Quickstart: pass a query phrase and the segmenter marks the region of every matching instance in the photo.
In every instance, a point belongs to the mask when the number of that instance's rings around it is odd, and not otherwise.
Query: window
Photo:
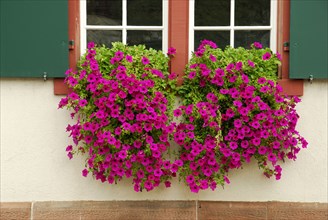
[[[251,43],[257,41],[261,42],[263,46],[270,47],[274,52],[276,49],[276,22],[277,0],[222,0],[218,1],[208,0],[191,0],[190,5],[189,32],[190,30],[189,47],[189,51],[194,51],[198,46],[201,40],[206,39],[213,41],[222,49],[229,45],[233,47],[249,47]]]
[[[88,0],[86,1],[80,1],[81,13],[81,52],[85,51],[86,43],[92,41],[98,44],[103,44],[110,48],[112,42],[119,41],[130,45],[145,44],[147,48],[152,48],[165,51],[167,50],[167,38],[168,0],[110,0],[106,1],[100,0]]]
[[[195,46],[195,40],[194,33],[198,34],[202,37],[197,31],[202,32],[220,31],[227,36],[225,45],[244,45],[254,41],[254,32],[263,38],[262,44],[268,43],[273,51],[277,51],[282,54],[283,64],[280,73],[281,79],[279,83],[284,87],[285,94],[292,95],[303,95],[303,80],[289,80],[289,51],[283,48],[283,43],[289,41],[290,0],[256,0],[252,1],[232,0],[223,0],[217,1],[205,0],[199,1],[207,11],[210,14],[213,7],[206,6],[206,2],[212,4],[221,4],[228,9],[225,14],[214,13],[220,16],[220,23],[214,23],[206,20],[194,22],[199,17],[203,16],[203,12],[195,10],[195,5],[199,0],[164,0],[162,12],[163,20],[162,26],[156,26],[162,31],[162,48],[165,52],[167,46],[174,46],[177,50],[177,55],[171,62],[171,71],[182,75],[185,65],[188,61],[188,56]],[[70,38],[76,41],[76,49],[79,48],[79,41],[83,44],[81,47],[85,48],[87,37],[87,30],[117,30],[122,32],[122,40],[127,39],[128,35],[127,31],[136,28],[141,31],[154,28],[146,23],[140,25],[128,24],[128,19],[123,17],[124,13],[126,17],[128,12],[128,2],[133,0],[122,1],[122,25],[109,25],[106,27],[103,25],[87,25],[87,4],[85,0],[79,1],[68,1],[69,5],[69,21],[70,26],[69,31],[75,34],[70,34]],[[251,16],[241,21],[239,16],[243,16],[244,10],[256,10],[252,13],[258,13],[259,4],[268,12],[265,19],[262,20]],[[67,92],[61,79],[55,82],[55,94],[63,94]],[[80,54],[78,50],[70,50],[70,66],[73,67]],[[216,5],[215,9],[219,11],[220,6]],[[82,25],[73,26],[80,22],[80,18]],[[242,41],[238,39],[248,39]],[[225,20],[221,17],[225,16]],[[125,26],[123,22],[127,22]],[[270,1],[270,6],[267,5]],[[237,12],[242,13],[237,15]],[[79,15],[80,13],[85,15]]]

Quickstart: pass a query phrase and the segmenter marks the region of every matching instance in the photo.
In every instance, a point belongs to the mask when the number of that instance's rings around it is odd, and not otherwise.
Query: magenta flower
[[[197,72],[193,71],[189,73],[189,79],[193,79],[196,75],[196,73]]]
[[[262,57],[263,60],[269,60],[271,57],[271,53],[270,52],[266,52]]]
[[[85,178],[88,174],[88,170],[87,169],[83,169],[82,172],[82,174]]]
[[[176,73],[172,73],[170,74],[169,74],[168,78],[171,80],[175,79],[176,77],[177,79],[177,74]]]
[[[238,119],[234,121],[234,126],[237,128],[241,128],[242,127],[242,123],[240,119],[239,121]]]
[[[259,85],[260,84],[263,84],[267,82],[267,81],[264,77],[260,77],[258,80]]]
[[[88,100],[82,99],[80,100],[79,101],[79,106],[82,107],[86,106],[88,102],[86,101]]]
[[[276,157],[273,153],[269,153],[268,156],[268,160],[274,163],[278,160],[277,159]]]
[[[264,155],[267,151],[267,148],[264,146],[260,146],[258,150],[258,152],[260,155]]]
[[[142,57],[142,64],[145,65],[149,64],[150,62],[148,58],[146,57]]]
[[[172,187],[171,186],[171,182],[169,181],[165,181],[164,183],[166,188]]]
[[[73,148],[72,145],[68,145],[66,149],[66,151],[72,151]]]
[[[137,172],[137,176],[140,180],[141,179],[144,177],[144,171],[142,170],[138,170]]]
[[[182,111],[180,109],[176,109],[173,111],[173,115],[176,117],[178,117],[182,115]]]
[[[133,57],[129,55],[125,55],[127,56],[125,58],[127,62],[132,63],[133,61]]]
[[[232,71],[235,66],[233,63],[231,63],[227,65],[226,70],[228,71]]]
[[[95,46],[94,42],[89,42],[87,46],[88,49],[91,49],[95,47]]]
[[[209,58],[212,62],[216,62],[217,60],[217,59],[214,55],[210,54]]]
[[[186,177],[186,182],[190,184],[194,182],[194,177],[191,175],[190,175]]]
[[[163,173],[161,169],[158,169],[154,170],[154,176],[160,177],[160,175],[161,177]]]
[[[238,144],[235,142],[230,142],[230,147],[233,151],[234,150],[238,148]]]
[[[196,193],[198,193],[200,188],[200,187],[195,184],[191,185],[190,188],[191,192]]]
[[[228,177],[224,176],[224,181],[228,184],[230,184],[230,179],[229,181]]]
[[[277,57],[281,62],[282,58],[282,57],[280,53],[278,51],[276,54]]]
[[[235,70],[240,71],[242,68],[242,64],[243,66],[242,62],[237,62],[235,66]]]
[[[262,45],[260,42],[254,42],[253,44],[255,48],[260,49],[262,49],[263,46]]]
[[[176,53],[176,49],[172,47],[171,46],[168,50],[167,55],[175,55]]]
[[[93,62],[95,63],[91,63],[90,66],[91,70],[96,71],[97,71],[99,67],[97,63]]]
[[[255,66],[254,62],[253,62],[250,60],[248,60],[248,64],[249,66],[254,68]]]
[[[124,150],[123,150],[119,152],[119,158],[124,159],[127,157],[127,152]]]

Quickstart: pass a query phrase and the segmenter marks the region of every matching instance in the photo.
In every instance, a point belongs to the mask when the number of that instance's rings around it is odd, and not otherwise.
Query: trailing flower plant
[[[168,72],[169,57],[173,57],[176,52],[175,48],[170,48],[166,56],[160,51],[146,49],[144,45],[134,46],[127,46],[121,43],[114,43],[112,48],[96,47],[93,43],[89,43],[87,52],[81,59],[79,71],[67,70],[66,82],[73,91],[60,101],[59,108],[67,107],[72,110],[71,116],[76,119],[76,123],[67,127],[75,146],[69,145],[66,150],[69,158],[78,153],[86,155],[86,163],[81,175],[86,176],[90,173],[103,182],[116,183],[124,178],[132,178],[135,191],[151,190],[163,183],[169,188],[171,178],[177,175],[189,186],[191,191],[196,193],[209,188],[213,190],[230,182],[228,175],[229,171],[240,168],[254,158],[267,177],[275,176],[277,180],[281,177],[282,169],[278,162],[284,162],[286,158],[295,160],[298,152],[307,146],[307,142],[295,129],[299,117],[295,109],[296,104],[301,100],[297,97],[285,97],[281,95],[282,89],[277,83],[277,69],[281,59],[279,54],[273,54],[270,49],[264,48],[257,42],[251,45],[251,49],[226,47],[223,51],[212,42],[204,40],[195,52],[187,65],[183,84],[178,91],[183,103],[177,109],[173,109],[175,97],[176,74]],[[168,139],[172,138],[180,147],[176,159],[172,163],[166,156],[171,147]],[[178,122],[173,122],[173,117],[179,118]]]
[[[179,155],[183,165],[179,169],[179,176],[183,179],[193,192],[210,188],[214,190],[217,185],[223,185],[230,182],[227,175],[230,170],[242,167],[243,163],[248,163],[253,158],[257,160],[259,166],[267,177],[275,176],[276,180],[280,179],[282,169],[278,163],[287,159],[295,160],[301,145],[304,149],[307,145],[306,140],[295,130],[296,124],[299,117],[294,106],[301,100],[297,97],[285,97],[281,95],[282,88],[277,84],[277,70],[280,58],[279,54],[272,54],[269,48],[263,49],[261,44],[257,42],[253,43],[250,49],[228,47],[224,50],[219,49],[213,42],[204,40],[194,53],[186,68],[185,79],[179,93],[183,100],[183,105],[174,110],[174,117],[181,117],[182,122],[177,126],[174,135],[174,139],[181,147]]]
[[[66,107],[74,111],[71,116],[76,118],[76,124],[68,125],[67,129],[76,146],[69,145],[66,150],[70,159],[77,153],[86,154],[86,161],[85,168],[82,172],[83,176],[91,174],[97,179],[111,184],[116,183],[125,177],[133,179],[135,192],[144,189],[150,191],[162,183],[169,187],[171,178],[178,169],[177,165],[164,158],[169,146],[168,137],[174,130],[174,126],[170,124],[175,95],[174,90],[176,83],[176,74],[168,72],[168,64],[169,58],[160,51],[146,49],[144,45],[134,46],[127,46],[121,43],[114,43],[111,49],[104,47],[95,47],[94,43],[89,43],[87,52],[82,58],[77,72],[67,70],[66,82],[73,91],[60,101],[59,108]],[[171,49],[168,54],[174,56],[175,50]]]

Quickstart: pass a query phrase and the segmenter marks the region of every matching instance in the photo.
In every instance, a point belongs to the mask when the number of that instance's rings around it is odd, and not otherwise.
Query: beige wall
[[[191,193],[182,183],[174,182],[170,189],[160,188],[152,192],[134,193],[130,179],[117,185],[111,185],[95,181],[91,177],[85,178],[81,175],[84,163],[82,158],[75,158],[70,161],[66,157],[65,148],[70,140],[65,131],[66,126],[70,119],[66,110],[57,110],[57,105],[61,97],[53,95],[53,80],[44,81],[40,79],[29,80],[13,79],[1,79],[1,189],[0,196],[2,202],[18,201],[109,200],[195,200],[250,201],[270,201],[327,202],[328,144],[327,136],[328,108],[328,81],[315,81],[312,85],[305,81],[305,89],[302,101],[298,106],[298,110],[301,117],[298,128],[301,133],[309,141],[309,148],[300,152],[296,161],[283,164],[283,175],[280,181],[265,178],[254,163],[245,166],[243,170],[238,170],[230,174],[231,184],[214,192],[210,190],[197,194]]]

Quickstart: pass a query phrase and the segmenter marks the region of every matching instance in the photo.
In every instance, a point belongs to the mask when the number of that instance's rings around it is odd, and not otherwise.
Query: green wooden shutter
[[[49,77],[63,77],[65,71],[68,67],[68,0],[0,0],[1,12],[0,14],[1,18],[1,52],[0,73],[1,77],[43,77],[44,73]]]
[[[290,70],[289,77],[295,79],[309,79],[312,77],[315,79],[324,79],[328,78],[327,49],[327,28],[328,24],[327,22],[328,0],[291,0],[290,23]]]

